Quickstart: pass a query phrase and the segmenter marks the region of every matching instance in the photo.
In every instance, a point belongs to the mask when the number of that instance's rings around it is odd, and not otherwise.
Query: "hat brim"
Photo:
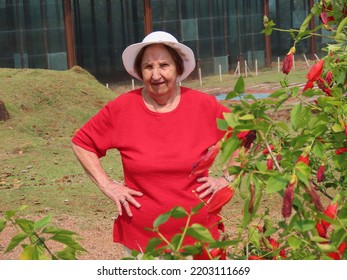
[[[127,72],[132,76],[142,81],[142,80],[136,72],[134,68],[135,59],[142,48],[148,45],[155,44],[164,44],[172,48],[177,51],[182,58],[183,62],[184,70],[182,74],[176,78],[178,83],[188,77],[195,68],[196,63],[195,62],[195,57],[193,51],[188,47],[180,43],[176,42],[159,41],[157,42],[146,42],[136,43],[127,47],[123,52],[122,56],[123,64]]]

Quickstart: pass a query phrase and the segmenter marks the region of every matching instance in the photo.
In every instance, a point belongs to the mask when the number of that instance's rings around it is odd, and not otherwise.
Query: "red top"
[[[114,241],[123,244],[131,249],[139,250],[139,246],[144,250],[150,238],[156,236],[145,228],[153,228],[153,222],[159,215],[164,213],[176,206],[182,206],[188,211],[201,202],[192,192],[201,184],[196,181],[197,176],[189,176],[193,166],[207,151],[209,147],[213,145],[224,136],[224,132],[217,128],[216,118],[223,118],[222,113],[229,110],[223,106],[214,97],[191,89],[181,87],[181,100],[176,109],[167,113],[159,113],[150,111],[146,106],[141,95],[141,88],[122,95],[110,102],[96,115],[87,122],[73,138],[73,142],[77,145],[96,154],[100,157],[105,156],[107,150],[115,148],[121,153],[125,182],[128,187],[143,192],[143,197],[134,197],[142,205],[139,209],[131,206],[133,217],[128,217],[126,213],[116,219],[114,225]],[[194,215],[191,223],[199,223],[210,229],[216,240],[219,236],[217,228],[218,216],[208,214],[204,206],[197,216]],[[181,218],[177,219],[172,219],[159,227],[160,232],[169,240],[184,227],[185,220]],[[193,241],[187,240],[186,244]]]

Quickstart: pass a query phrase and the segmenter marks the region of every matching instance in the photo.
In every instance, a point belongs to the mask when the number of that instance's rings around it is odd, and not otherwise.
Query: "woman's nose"
[[[153,80],[157,80],[161,78],[161,73],[159,68],[153,68],[152,74],[152,78]]]

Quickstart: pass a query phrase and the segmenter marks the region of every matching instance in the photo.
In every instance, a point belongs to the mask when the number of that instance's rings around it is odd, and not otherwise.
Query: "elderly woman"
[[[114,223],[113,240],[133,250],[144,250],[149,240],[156,235],[145,228],[152,228],[154,219],[176,206],[182,206],[188,211],[201,202],[195,193],[196,191],[202,199],[208,199],[215,192],[228,184],[224,177],[216,178],[209,177],[207,172],[202,176],[190,176],[193,166],[207,151],[211,147],[223,137],[224,133],[217,128],[216,119],[229,110],[221,105],[214,97],[198,91],[179,86],[178,83],[187,77],[195,68],[195,59],[192,50],[179,42],[171,35],[165,32],[158,31],[150,34],[140,43],[134,44],[126,48],[122,56],[125,68],[129,74],[143,82],[143,87],[123,94],[106,105],[79,130],[72,140],[73,150],[86,172],[103,193],[114,202],[118,210],[118,216]],[[113,180],[105,171],[100,162],[100,158],[105,156],[108,149],[117,149],[121,155],[124,173],[124,184]],[[219,234],[217,226],[219,219],[217,215],[209,213],[203,208],[198,215],[194,216],[191,222],[201,224],[210,229],[213,236],[218,240]],[[180,219],[172,219],[160,227],[160,231],[169,241],[186,223]],[[188,244],[194,241],[187,239]]]

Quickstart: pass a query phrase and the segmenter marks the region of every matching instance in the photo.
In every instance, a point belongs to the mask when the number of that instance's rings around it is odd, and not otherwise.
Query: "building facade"
[[[251,68],[256,60],[258,67],[270,66],[272,60],[284,56],[292,44],[290,35],[277,32],[268,37],[261,33],[263,26],[263,15],[265,14],[281,28],[298,28],[316,0],[0,0],[0,67],[15,68],[39,68],[65,70],[77,64],[87,70],[101,80],[110,81],[120,81],[129,78],[122,65],[121,54],[128,45],[142,40],[145,35],[152,31],[161,30],[170,32],[181,42],[192,48],[197,60],[197,64],[204,74],[213,74],[221,70],[225,73],[233,71],[239,61],[246,61]],[[319,52],[324,44],[319,37],[297,44],[297,53],[309,56]]]

